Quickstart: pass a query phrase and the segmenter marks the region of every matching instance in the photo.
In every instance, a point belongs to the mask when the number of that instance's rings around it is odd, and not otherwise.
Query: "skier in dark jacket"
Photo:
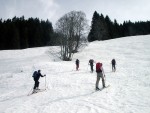
[[[42,75],[41,72],[41,70],[37,70],[39,71],[35,71],[33,75],[33,76],[35,83],[33,90],[34,93],[36,91],[34,90],[39,90],[39,78],[42,77],[46,76],[47,75]]]
[[[79,60],[77,58],[75,64],[76,62],[76,70],[80,69],[79,68]]]
[[[111,63],[112,65],[112,71],[115,72],[116,70],[116,65],[115,67],[116,63],[115,59],[112,59]]]
[[[91,68],[91,72],[93,72],[94,60],[92,59],[90,59],[89,62]]]

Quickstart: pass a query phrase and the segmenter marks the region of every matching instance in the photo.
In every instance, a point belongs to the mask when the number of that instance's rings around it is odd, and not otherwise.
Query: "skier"
[[[35,90],[39,90],[39,78],[42,77],[43,77],[47,75],[42,75],[41,72],[41,70],[37,70],[39,71],[35,71],[33,74],[33,78],[35,82],[33,90],[33,94],[34,93],[37,91]]]
[[[102,65],[102,63],[98,62],[96,65],[97,78],[96,83],[96,90],[100,90],[98,86],[99,86],[100,77],[101,79],[102,77],[102,84],[104,89],[105,87],[105,83],[104,78],[105,76],[104,71]]]
[[[115,67],[116,63],[115,59],[112,59],[111,63],[112,65],[112,72],[115,72],[116,70],[116,65]]]
[[[91,72],[93,73],[93,68],[94,64],[93,66],[94,61],[95,60],[91,59],[89,60],[89,64],[91,68]]]
[[[76,62],[76,70],[80,69],[79,68],[79,60],[77,58],[75,64]]]

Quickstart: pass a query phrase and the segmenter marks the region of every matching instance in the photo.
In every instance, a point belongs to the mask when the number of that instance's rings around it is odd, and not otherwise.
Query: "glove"
[[[46,76],[45,74],[44,76]]]

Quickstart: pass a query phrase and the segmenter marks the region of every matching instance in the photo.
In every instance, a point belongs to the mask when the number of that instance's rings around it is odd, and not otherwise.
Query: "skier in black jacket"
[[[92,59],[90,59],[89,62],[91,69],[92,74],[93,72],[94,60]]]
[[[76,69],[78,72],[79,66],[79,60],[77,58],[75,64],[76,62]]]
[[[39,71],[35,71],[33,75],[33,76],[35,83],[33,90],[34,93],[36,91],[34,90],[39,90],[39,78],[42,77],[46,76],[47,75],[42,75],[41,72],[41,70],[37,70]]]
[[[116,70],[116,65],[115,67],[116,63],[115,59],[112,59],[111,63],[112,65],[112,71],[115,72]]]

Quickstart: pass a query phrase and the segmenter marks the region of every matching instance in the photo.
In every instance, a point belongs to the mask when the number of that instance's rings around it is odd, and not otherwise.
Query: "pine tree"
[[[99,18],[100,18],[99,14],[95,11],[93,15],[92,21],[91,25],[92,23],[90,32],[88,36],[88,41],[91,42],[97,40],[98,40],[99,34],[99,29],[100,31],[99,26]]]
[[[105,40],[110,39],[110,34],[108,30],[109,30],[107,22],[104,17],[102,13],[99,17],[99,14],[95,11],[93,15],[92,22],[92,24],[90,32],[88,36],[88,40],[89,42],[97,40]]]

